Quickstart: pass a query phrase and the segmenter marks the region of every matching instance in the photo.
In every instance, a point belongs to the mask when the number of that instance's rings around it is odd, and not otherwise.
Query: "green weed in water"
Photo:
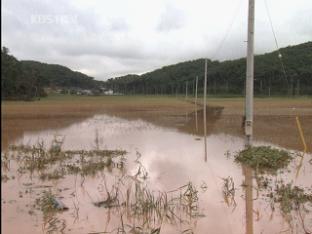
[[[283,184],[278,186],[277,186],[275,190],[274,201],[280,204],[281,211],[286,214],[291,212],[291,211],[295,209],[299,209],[300,204],[311,203],[312,205],[312,193],[308,193],[303,189],[297,186],[293,186],[290,184]]]
[[[41,197],[36,200],[36,202],[43,214],[47,214],[53,212],[67,210],[68,208],[58,199],[50,192],[52,191],[44,191]]]
[[[265,172],[276,173],[277,170],[287,167],[289,163],[292,159],[292,155],[288,152],[284,150],[276,149],[269,146],[260,146],[256,147],[250,147],[239,152],[234,156],[236,161],[248,166],[260,172]]]

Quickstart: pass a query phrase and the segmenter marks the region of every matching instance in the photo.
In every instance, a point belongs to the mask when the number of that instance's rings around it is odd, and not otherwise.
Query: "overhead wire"
[[[274,39],[277,51],[278,51],[278,58],[281,64],[282,70],[283,73],[286,80],[288,86],[288,80],[286,71],[285,66],[283,61],[283,57],[281,52],[280,49],[277,38],[273,25],[272,18],[270,13],[269,8],[267,1],[268,0],[264,0],[265,7],[269,21],[271,29]]]
[[[241,6],[242,2],[242,0],[239,0],[238,4],[237,5],[231,18],[230,24],[228,26],[224,35],[224,36],[220,42],[215,52],[211,58],[211,59],[215,59],[217,55],[221,50],[223,47],[224,43],[228,37],[230,32],[231,32],[232,28],[237,16]]]
[[[222,50],[223,46],[231,31],[238,14],[239,11],[242,4],[242,0],[239,0],[237,5],[231,18],[230,17],[230,22],[226,30],[224,35],[219,44],[215,52],[211,58],[212,60],[215,59],[219,52]],[[225,215],[228,222],[227,223],[227,227],[229,231],[229,233],[233,233],[232,225],[230,217],[228,211],[224,205],[223,207],[223,211]],[[212,179],[215,186],[217,188],[219,187],[216,179],[217,177],[213,169],[210,165],[211,164],[207,163],[208,168],[212,176]],[[220,188],[220,192],[222,193],[222,191]]]

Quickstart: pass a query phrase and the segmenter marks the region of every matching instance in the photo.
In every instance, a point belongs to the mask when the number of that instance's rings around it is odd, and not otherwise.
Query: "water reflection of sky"
[[[16,140],[16,144],[34,144],[42,139],[46,145],[50,144],[55,136],[65,136],[63,149],[92,149],[96,147],[96,137],[98,137],[99,147],[105,149],[123,149],[128,151],[127,160],[127,171],[132,174],[137,170],[137,166],[134,162],[139,153],[141,162],[149,173],[148,182],[154,190],[168,191],[181,186],[190,181],[199,188],[203,183],[207,185],[207,192],[200,191],[200,201],[201,211],[206,217],[198,219],[194,233],[206,233],[206,230],[213,230],[212,233],[245,233],[245,208],[244,191],[240,186],[245,178],[241,167],[225,156],[226,151],[234,152],[244,148],[244,138],[223,134],[212,134],[207,137],[207,162],[204,162],[204,145],[203,138],[179,131],[174,128],[159,127],[141,120],[127,120],[106,115],[97,115],[82,122],[73,124],[68,127],[56,131],[52,129],[39,132],[25,132],[22,138]],[[287,226],[279,214],[270,219],[271,211],[266,203],[260,200],[254,204],[254,212],[259,213],[259,220],[254,224],[256,233],[273,233],[283,230]],[[87,203],[88,199],[82,197],[87,196],[85,191],[80,191],[82,202],[81,212],[86,212],[78,223],[73,230],[84,223],[84,231],[89,226],[93,230],[102,228],[101,220],[106,214]],[[236,198],[237,206],[233,212],[233,207],[227,207],[222,198],[222,179],[229,176],[233,177],[237,189]],[[297,180],[297,185],[310,186],[312,172],[311,167],[305,162]],[[94,179],[87,178],[85,190],[92,194],[93,199],[99,198]],[[294,180],[295,169],[286,175],[279,176],[287,181]],[[64,182],[60,181],[54,185],[68,185],[68,180],[74,178],[67,178]],[[164,228],[169,234],[173,227],[169,226]],[[255,144],[264,144],[262,141]],[[295,165],[290,166],[293,170]]]

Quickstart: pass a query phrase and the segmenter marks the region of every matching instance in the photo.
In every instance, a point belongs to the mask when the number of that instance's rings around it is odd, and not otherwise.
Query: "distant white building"
[[[93,95],[93,92],[90,90],[84,89],[86,90],[81,90],[77,92],[77,94],[80,95]],[[78,93],[79,92],[79,94]]]
[[[105,90],[104,93],[106,95],[113,95],[114,93],[112,89],[108,89],[110,90]]]

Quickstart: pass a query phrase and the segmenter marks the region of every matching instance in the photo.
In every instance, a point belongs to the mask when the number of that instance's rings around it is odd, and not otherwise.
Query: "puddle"
[[[234,153],[244,148],[244,140],[241,136],[241,129],[239,125],[236,130],[230,133],[220,127],[229,121],[237,121],[232,119],[222,120],[222,109],[216,108],[209,113],[210,120],[207,124],[206,147],[204,143],[202,112],[187,114],[176,123],[155,118],[145,119],[136,116],[125,118],[120,114],[116,117],[112,115],[98,115],[77,121],[67,122],[61,127],[47,126],[36,131],[27,130],[9,140],[11,145],[35,145],[42,141],[45,146],[50,146],[56,136],[63,138],[62,150],[127,150],[123,169],[105,168],[92,175],[70,174],[58,179],[43,180],[35,173],[17,173],[19,166],[18,160],[5,160],[4,153],[10,149],[2,152],[2,175],[7,177],[5,181],[2,177],[2,232],[7,233],[120,233],[124,230],[128,233],[132,230],[138,233],[210,233],[304,233],[304,229],[312,231],[312,204],[304,206],[309,212],[295,210],[284,216],[279,209],[279,204],[274,202],[267,196],[278,183],[292,183],[307,190],[311,187],[312,176],[311,153],[305,154],[303,158],[297,156],[284,171],[275,175],[263,175],[272,184],[266,189],[258,187],[255,172],[234,162],[234,158],[228,152]],[[196,215],[190,215],[180,203],[173,208],[177,216],[175,220],[149,213],[142,216],[131,216],[124,206],[118,206],[110,209],[93,205],[107,198],[107,187],[110,192],[119,181],[124,186],[130,183],[127,178],[136,176],[140,167],[147,173],[143,182],[156,199],[160,192],[166,193],[169,199],[186,192],[178,188],[190,182],[197,192]],[[41,197],[43,191],[50,191],[67,206],[68,210],[45,215],[36,208],[36,200]],[[268,142],[256,141],[254,145],[267,145],[278,147]],[[120,200],[127,200],[121,194]],[[145,219],[152,216],[152,220]]]

